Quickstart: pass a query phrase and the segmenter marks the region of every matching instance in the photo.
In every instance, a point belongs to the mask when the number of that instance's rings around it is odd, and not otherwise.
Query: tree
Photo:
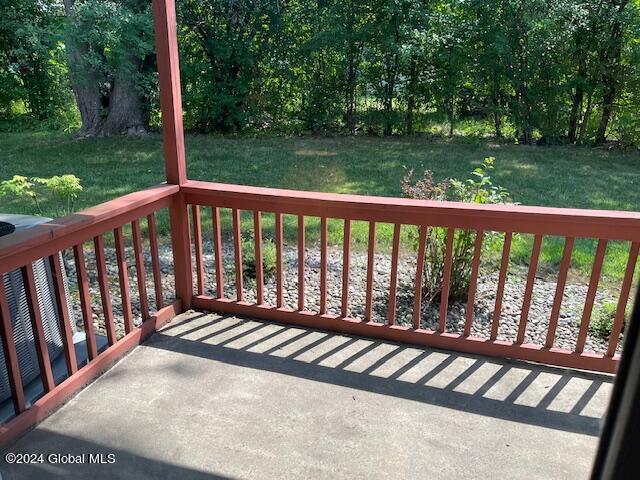
[[[628,0],[610,0],[607,4],[604,20],[605,24],[606,40],[601,51],[602,79],[603,89],[602,110],[600,122],[596,133],[595,140],[596,144],[603,144],[606,140],[606,136],[607,128],[613,112],[615,99],[619,92],[621,63],[622,45],[624,35],[625,21],[625,8],[628,4]]]
[[[63,0],[67,19],[66,40],[71,84],[75,95],[82,122],[81,136],[103,136],[115,134],[141,135],[146,133],[149,123],[149,116],[155,83],[154,79],[153,34],[151,19],[150,4],[141,0],[120,0],[107,2],[99,0]]]
[[[11,118],[15,106],[22,105],[25,111],[38,121],[53,118],[70,105],[66,79],[67,72],[63,56],[64,46],[62,42],[63,19],[61,5],[54,3],[37,2],[26,0],[0,0],[0,84],[0,115]]]

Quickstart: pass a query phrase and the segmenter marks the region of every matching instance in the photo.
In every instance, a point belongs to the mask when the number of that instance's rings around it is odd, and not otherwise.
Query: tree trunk
[[[493,115],[495,136],[499,139],[503,137],[501,129],[501,118],[500,113],[496,110],[494,110]]]
[[[124,68],[118,72],[114,72],[110,90],[101,91],[101,84],[109,83],[104,74],[95,69],[91,68],[83,61],[83,57],[88,54],[90,48],[88,44],[75,45],[72,38],[67,38],[66,47],[68,54],[70,81],[81,117],[82,125],[79,136],[108,136],[116,134],[139,135],[146,134],[149,119],[144,100],[138,92],[134,83],[131,71]],[[65,12],[68,18],[72,17],[75,0],[64,0]],[[142,63],[136,58],[132,56],[129,60],[135,69],[142,69]]]
[[[125,134],[135,136],[146,135],[147,131],[148,120],[145,109],[140,97],[136,91],[135,86],[128,76],[122,75],[115,79],[113,89],[109,98],[110,103],[107,117],[103,121],[97,133],[100,136],[107,136],[121,134]]]
[[[347,11],[346,12],[347,19],[346,24],[347,42],[346,46],[347,64],[346,84],[345,93],[345,121],[346,127],[351,134],[354,134],[356,129],[356,90],[357,76],[356,76],[359,53],[359,49],[354,39],[355,11],[355,7],[354,2],[346,2]]]
[[[392,93],[388,92],[384,102],[385,118],[384,135],[390,136],[393,132],[393,127],[392,123],[391,116],[393,112],[393,102]]]
[[[347,70],[346,93],[346,104],[345,121],[347,129],[351,134],[355,133],[356,126],[355,109],[356,74],[355,61],[354,56],[350,54],[349,57]]]
[[[582,107],[584,92],[581,87],[576,87],[576,91],[573,97],[572,105],[569,122],[569,127],[568,136],[570,143],[574,144],[576,142],[578,125],[579,115]]]
[[[616,17],[611,31],[611,40],[610,47],[605,50],[605,68],[602,78],[604,89],[602,113],[598,129],[596,134],[595,143],[598,145],[606,142],[606,131],[613,112],[615,98],[617,94],[618,86],[618,78],[620,71],[620,65],[622,49],[623,33],[623,26],[619,17]],[[615,14],[620,15],[628,2],[624,0],[619,4]]]
[[[455,119],[454,104],[454,99],[452,96],[449,100],[448,112],[449,122],[449,130],[448,135],[449,137],[453,137],[454,133],[454,123]]]
[[[99,87],[99,75],[94,71],[83,69],[82,75],[78,75],[78,65],[81,64],[83,56],[87,54],[89,48],[87,44],[76,45],[71,38],[66,38],[66,50],[68,54],[70,84],[74,93],[81,118],[82,125],[80,133],[82,135],[91,136],[96,134],[101,122],[101,112],[102,108]],[[65,14],[69,19],[73,14],[73,6],[76,0],[64,0]]]
[[[580,129],[577,139],[577,143],[582,143],[586,134],[591,113],[592,109],[592,92],[589,92],[587,99],[587,106],[582,118]]]
[[[491,97],[493,119],[495,136],[499,139],[503,137],[501,129],[502,125],[500,107],[500,101],[499,88],[498,83],[494,77],[492,83],[493,85]]]
[[[606,143],[606,132],[613,110],[613,103],[616,93],[616,89],[612,79],[608,79],[608,83],[606,86],[606,90],[603,99],[602,113],[595,140],[596,145],[600,145]]]
[[[416,102],[416,89],[418,73],[417,60],[414,56],[411,60],[408,85],[407,108],[407,112],[405,121],[406,123],[406,133],[411,136],[414,132],[414,113]]]

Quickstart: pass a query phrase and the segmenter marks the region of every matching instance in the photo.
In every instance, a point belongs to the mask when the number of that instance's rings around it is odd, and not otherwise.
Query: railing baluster
[[[371,322],[372,318],[373,292],[375,250],[376,236],[376,223],[370,220],[369,224],[367,266],[366,294],[365,305],[365,321]]]
[[[197,286],[197,295],[204,295],[204,287],[205,279],[203,259],[202,234],[201,221],[201,213],[199,205],[191,205],[193,226],[193,234],[195,254]]]
[[[447,235],[445,257],[442,288],[441,293],[441,300],[439,316],[439,333],[444,333],[446,330],[446,321],[448,309],[448,304],[450,284],[452,265],[453,248],[455,229],[451,227],[447,230]]]
[[[52,269],[52,277],[60,330],[63,346],[68,376],[73,375],[77,370],[77,360],[74,345],[69,312],[69,306],[67,300],[67,293],[65,289],[63,271],[59,253],[55,253],[48,258]]]
[[[235,265],[236,293],[236,298],[238,302],[243,301],[243,272],[242,249],[241,227],[240,216],[240,211],[237,209],[232,209],[232,217],[233,239],[234,243]]]
[[[545,345],[546,348],[551,348],[554,343],[558,320],[564,293],[567,276],[570,265],[574,242],[574,237],[566,237],[564,249],[559,271],[554,301],[549,322],[549,326],[546,338]]]
[[[419,228],[419,242],[416,266],[416,273],[414,289],[413,323],[413,329],[420,329],[421,315],[422,284],[425,256],[427,235],[428,227],[422,224]]]
[[[397,301],[396,297],[397,289],[397,272],[399,252],[401,225],[399,224],[394,224],[394,228],[392,250],[389,295],[387,320],[390,327],[396,324],[396,305]]]
[[[109,345],[111,346],[117,341],[110,293],[109,290],[109,280],[107,274],[104,250],[104,241],[101,235],[94,238],[94,245],[96,265],[102,306],[105,323],[105,328]]]
[[[224,294],[223,267],[222,238],[220,220],[220,211],[219,207],[212,207],[212,221],[215,264],[216,286],[216,295],[218,299],[223,298]]]
[[[157,310],[161,310],[164,306],[161,269],[160,264],[157,228],[155,214],[153,213],[147,216],[149,240],[150,242],[150,250],[152,262],[152,269],[154,281],[155,301]]]
[[[305,217],[299,214],[298,219],[298,310],[303,312],[305,305],[304,279],[305,271]]]
[[[472,267],[468,295],[464,331],[463,336],[470,336],[474,317],[475,299],[481,257],[484,232],[483,230],[477,230],[472,263]]]
[[[25,410],[25,400],[18,359],[16,349],[7,297],[4,285],[3,277],[0,273],[0,340],[4,354],[5,365],[7,372],[15,414],[17,415]]]
[[[348,218],[344,220],[343,241],[343,261],[342,284],[342,292],[341,315],[342,319],[348,317],[349,293],[349,282],[350,260],[351,227],[351,222]]]
[[[261,211],[254,211],[254,233],[255,255],[256,285],[256,290],[257,304],[261,306],[264,302],[264,288],[263,265],[262,242],[262,232]]]
[[[640,243],[634,242],[631,246],[627,264],[618,302],[611,334],[607,351],[607,355],[611,357],[615,354],[620,334],[622,330],[624,323],[625,312],[631,287],[639,252]]]
[[[49,354],[44,331],[34,276],[33,265],[29,264],[22,267],[22,275],[27,301],[36,351],[37,355],[41,379],[45,393],[51,391],[55,386]]]
[[[87,346],[87,352],[89,361],[93,360],[97,355],[97,346],[93,321],[93,309],[91,305],[90,289],[88,277],[86,270],[85,258],[83,244],[81,243],[74,246],[74,257],[76,269],[77,281],[79,292],[79,299],[82,313]]]
[[[576,343],[575,352],[582,353],[584,349],[595,298],[598,287],[604,258],[608,242],[604,239],[600,239],[598,242],[590,279],[578,335]]]
[[[516,343],[520,344],[524,342],[530,307],[537,269],[542,240],[542,235],[535,235],[534,239],[528,272],[523,302],[516,341]]]
[[[320,300],[319,313],[322,315],[326,314],[327,310],[327,254],[328,232],[327,217],[321,217],[320,233],[321,235],[320,242]]]
[[[130,333],[133,329],[131,297],[128,274],[128,268],[125,255],[125,250],[122,227],[119,227],[114,230],[114,234],[117,260],[119,275],[119,282],[125,333]]]
[[[502,304],[506,279],[510,258],[510,251],[512,236],[512,232],[505,232],[505,237],[503,247],[500,271],[493,314],[492,319],[492,323],[490,336],[490,340],[494,340],[497,338],[498,330],[502,309]]]
[[[284,274],[283,261],[283,215],[280,213],[275,213],[275,231],[276,253],[276,304],[277,308],[282,308],[284,304],[283,291],[283,278]]]
[[[143,252],[142,245],[142,238],[139,220],[137,219],[132,222],[132,232],[137,281],[140,305],[141,315],[143,322],[149,318],[149,305],[146,284],[146,275]]]

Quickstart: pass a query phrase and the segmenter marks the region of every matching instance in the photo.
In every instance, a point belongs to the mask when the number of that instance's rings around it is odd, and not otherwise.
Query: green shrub
[[[435,183],[433,179],[433,171],[425,170],[422,178],[412,183],[413,171],[409,171],[402,181],[402,189],[405,196],[415,199],[444,201],[446,200],[485,204],[508,203],[509,195],[506,190],[493,184],[488,173],[494,169],[494,157],[486,157],[480,167],[474,170],[467,180],[450,179]],[[442,291],[446,247],[447,229],[442,227],[430,227],[428,231],[425,252],[425,261],[422,292],[425,299],[430,302],[438,298]],[[476,236],[474,231],[456,229],[454,234],[452,264],[449,298],[453,300],[462,300],[466,299],[470,281],[471,267]],[[410,235],[414,247],[417,251],[418,239],[418,231],[414,229]]]
[[[19,198],[23,198],[33,202],[36,213],[40,215],[47,215],[60,216],[72,214],[79,193],[83,190],[79,178],[71,174],[60,175],[47,178],[34,177],[28,178],[23,176],[15,175],[11,180],[7,180],[0,182],[0,197],[7,195],[11,195]],[[45,196],[52,200],[55,206],[53,211],[43,211],[42,204]]]
[[[613,301],[604,302],[600,307],[597,307],[590,323],[589,328],[591,334],[600,339],[608,339],[612,332],[615,319],[615,315],[617,310],[617,302]],[[625,319],[631,315],[628,307],[625,313]]]
[[[242,246],[243,275],[248,278],[256,278],[255,257],[255,243],[253,239],[243,241]],[[262,250],[263,262],[263,272],[265,277],[274,275],[276,271],[276,250],[274,242],[270,239],[263,240]]]

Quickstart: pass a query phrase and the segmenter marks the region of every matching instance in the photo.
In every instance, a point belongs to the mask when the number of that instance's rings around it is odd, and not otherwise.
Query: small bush
[[[425,170],[422,178],[412,184],[413,171],[409,171],[402,181],[402,189],[405,196],[415,199],[442,201],[446,200],[486,204],[508,203],[509,195],[506,190],[493,184],[488,173],[494,169],[494,157],[486,157],[480,167],[473,171],[467,180],[450,179],[435,183],[433,179],[433,171]],[[447,229],[442,227],[432,227],[428,230],[425,254],[425,261],[422,292],[425,299],[430,302],[439,297],[442,291],[446,247]],[[456,229],[454,236],[452,264],[449,298],[453,300],[466,300],[470,280],[471,269],[476,233],[471,231]],[[418,239],[417,231],[413,230],[411,234],[414,247],[417,251]]]
[[[605,340],[609,338],[612,332],[615,319],[615,315],[617,310],[617,302],[610,301],[603,304],[595,310],[593,317],[589,326],[590,333],[598,338]],[[629,308],[625,313],[625,319],[629,317],[630,313]]]
[[[255,257],[255,243],[253,239],[243,241],[242,246],[243,274],[246,278],[256,278]],[[276,250],[274,242],[270,239],[263,240],[262,250],[263,262],[263,272],[265,277],[274,275],[276,271]]]
[[[11,180],[7,180],[0,182],[0,197],[5,196],[13,196],[26,199],[33,203],[35,211],[38,215],[45,215],[62,216],[71,214],[74,210],[75,203],[79,194],[83,190],[79,178],[71,174],[60,175],[47,178],[34,177],[28,178],[23,176],[15,175]],[[51,211],[44,211],[42,207],[44,200],[51,200],[55,208]]]

